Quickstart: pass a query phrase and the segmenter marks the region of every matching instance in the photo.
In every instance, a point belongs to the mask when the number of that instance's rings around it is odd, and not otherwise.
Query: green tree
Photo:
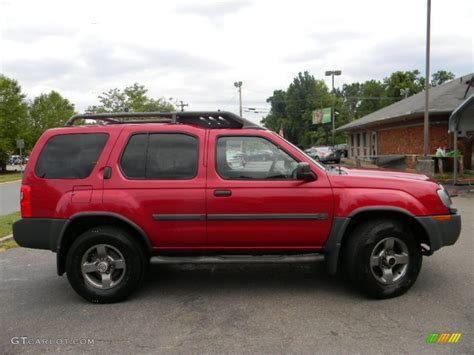
[[[375,80],[370,80],[365,82],[361,85],[360,96],[360,103],[357,110],[357,118],[364,116],[380,109],[386,106],[394,101],[393,99],[387,99],[387,93],[386,86],[382,82]]]
[[[15,139],[20,138],[24,138],[23,133],[26,126],[26,120],[28,113],[27,104],[25,101],[26,96],[22,92],[21,88],[17,81],[0,74],[0,172],[6,171],[6,165],[9,154],[13,153],[16,149]]]
[[[342,90],[336,90],[336,94],[342,101],[344,106],[347,111],[347,117],[348,121],[352,121],[353,119],[358,118],[357,114],[359,106],[361,102],[362,90],[362,85],[358,82],[349,84],[345,84],[342,86]]]
[[[175,107],[164,98],[154,99],[147,96],[148,91],[145,86],[135,83],[131,86],[126,87],[123,91],[116,88],[107,91],[98,96],[100,104],[88,107],[87,112],[92,112],[96,113],[105,112],[122,112],[126,111],[133,112],[167,112],[174,111]]]
[[[425,79],[420,74],[419,70],[415,70],[411,71],[397,71],[393,73],[388,77],[384,78],[384,84],[386,88],[386,96],[394,100],[391,103],[405,98],[405,95],[409,96],[413,95],[422,91],[424,87],[424,83]],[[404,90],[405,92],[401,91]]]
[[[261,122],[265,127],[275,132],[279,132],[280,128],[285,126],[287,121],[286,116],[286,91],[282,90],[275,90],[272,96],[265,101],[271,104],[271,108],[270,112]]]
[[[48,94],[42,94],[34,99],[29,108],[27,148],[32,148],[41,135],[48,129],[63,126],[69,117],[75,114],[74,105],[67,99],[63,97],[56,91],[52,91]]]
[[[286,111],[288,120],[285,128],[285,132],[287,139],[294,143],[306,146],[312,143],[310,139],[311,135],[304,133],[312,129],[312,112],[316,109],[330,106],[332,102],[332,97],[324,81],[315,79],[314,76],[305,71],[304,73],[299,72],[287,89],[287,100]]]
[[[453,79],[455,78],[454,74],[452,72],[443,70],[440,70],[432,74],[432,83],[431,81],[432,86],[437,86],[443,84],[443,83]]]

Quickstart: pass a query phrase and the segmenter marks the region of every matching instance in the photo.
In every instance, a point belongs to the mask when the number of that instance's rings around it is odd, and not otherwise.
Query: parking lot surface
[[[9,182],[0,184],[0,216],[8,214],[20,210],[20,199],[19,201],[21,184],[20,180],[15,182]]]
[[[55,351],[123,353],[140,352],[187,353],[331,353],[335,354],[410,353],[472,353],[473,345],[474,257],[474,198],[472,194],[455,198],[455,202],[463,217],[463,233],[455,246],[445,248],[426,258],[417,282],[407,294],[391,300],[371,300],[353,290],[343,279],[326,276],[324,264],[308,265],[187,265],[154,267],[152,273],[141,289],[129,300],[120,304],[96,305],[85,302],[70,288],[66,277],[57,277],[55,266],[55,253],[19,248],[0,253],[0,324],[0,353]],[[463,333],[459,344],[426,344],[427,334],[440,332]],[[73,344],[89,340],[94,344]]]

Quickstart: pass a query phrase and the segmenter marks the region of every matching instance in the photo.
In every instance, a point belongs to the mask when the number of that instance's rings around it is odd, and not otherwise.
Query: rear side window
[[[35,172],[38,177],[48,179],[82,179],[88,177],[91,173],[108,139],[108,134],[101,133],[99,134],[68,134],[55,136],[49,139],[43,149],[36,165]]]
[[[120,164],[122,171],[127,178],[134,179],[166,180],[173,179],[192,179],[197,175],[198,165],[198,139],[189,135],[176,133],[142,133],[133,135],[130,139],[123,153]]]

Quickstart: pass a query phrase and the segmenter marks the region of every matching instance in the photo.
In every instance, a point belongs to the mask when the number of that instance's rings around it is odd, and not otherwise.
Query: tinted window
[[[216,156],[217,162],[217,168],[219,175],[225,179],[251,179],[255,180],[262,179],[289,179],[294,178],[295,170],[297,166],[297,161],[275,145],[267,140],[259,137],[223,137],[218,139]]]
[[[108,134],[68,134],[66,135],[57,135],[48,140],[39,157],[35,172],[38,177],[49,179],[82,179],[88,177],[91,173],[105,145],[108,138]]]
[[[123,172],[126,177],[134,179],[191,179],[196,176],[198,164],[198,140],[194,137],[185,134],[169,133],[160,133],[156,134],[136,134],[131,137],[126,147],[121,160],[121,167]]]

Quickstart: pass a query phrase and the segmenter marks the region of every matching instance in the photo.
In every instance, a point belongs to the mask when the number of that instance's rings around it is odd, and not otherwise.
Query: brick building
[[[344,131],[348,133],[349,158],[360,158],[371,161],[379,165],[389,161],[400,162],[409,168],[414,168],[416,164],[416,158],[423,154],[423,125],[425,96],[423,91],[372,113],[338,128],[336,131],[340,132]],[[435,154],[436,149],[440,147],[453,148],[453,134],[448,134],[448,124],[451,113],[468,97],[474,93],[474,74],[471,74],[455,79],[430,89],[429,116],[430,125],[429,129],[430,135],[429,149],[431,154]],[[472,144],[463,145],[463,139],[460,138],[460,148],[462,152],[467,147],[471,152],[463,152],[465,156],[472,157]],[[464,162],[465,167],[470,167],[470,160]]]

